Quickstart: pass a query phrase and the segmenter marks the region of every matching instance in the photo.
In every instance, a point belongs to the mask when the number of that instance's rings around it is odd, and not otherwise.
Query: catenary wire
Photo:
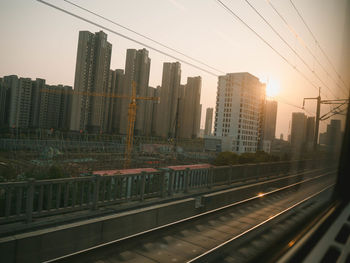
[[[212,72],[195,65],[194,64],[178,58],[172,55],[162,51],[156,48],[154,48],[139,41],[124,35],[106,27],[94,22],[75,14],[59,7],[45,1],[41,0],[35,0],[50,7],[79,19],[86,22],[98,27],[102,28],[112,33],[136,43],[144,46],[150,49],[167,56],[180,61],[199,70],[203,71],[207,73],[216,77],[218,77],[218,75]],[[305,110],[303,108],[291,103],[287,102],[284,100],[277,100],[280,102],[296,108]],[[282,56],[284,55],[279,55],[283,58],[296,70],[301,74],[304,75],[296,68],[287,60]],[[308,80],[306,76],[305,77],[312,85],[314,85],[309,79]],[[275,51],[279,54],[277,50]],[[273,48],[272,45],[271,48]]]
[[[258,33],[251,27],[240,17],[234,12],[226,5],[220,0],[216,0],[217,3],[228,12],[237,19],[251,31],[262,41],[268,46],[278,55],[290,66],[302,76],[306,81],[310,83],[311,86],[318,90],[318,87],[302,72],[294,65],[284,56],[267,41]]]
[[[270,28],[292,51],[302,62],[310,71],[311,73],[315,75],[318,80],[323,84],[334,97],[337,97],[333,92],[328,86],[310,66],[299,54],[281,35],[269,22],[248,0],[244,0],[254,11]]]
[[[319,48],[323,54],[326,58],[329,63],[332,67],[334,71],[337,75],[339,79],[343,82],[344,86],[347,86],[345,82],[341,76],[336,69],[334,65],[327,54],[326,53],[321,46],[319,42],[313,33],[310,28],[307,24],[303,17],[295,5],[292,0],[290,0],[291,3],[294,9],[302,21],[305,26],[306,27],[313,38],[316,44]]]
[[[179,54],[198,63],[211,69],[221,73],[225,75],[225,72],[209,65],[197,59],[187,55],[186,54],[160,42],[156,40],[143,34],[139,33],[136,31],[120,24],[99,14],[81,6],[68,0],[62,0],[78,8],[96,16],[102,19],[120,27],[126,30],[144,38],[150,41]]]
[[[308,52],[322,69],[334,82],[339,88],[347,94],[346,88],[339,85],[339,84],[332,74],[329,73],[325,67],[319,60],[317,57],[311,50],[307,44],[299,34],[294,29],[288,22],[285,17],[281,14],[273,4],[271,0],[267,0],[267,1],[270,6],[274,11],[277,14],[287,27],[291,33],[292,34],[295,36],[298,41]]]

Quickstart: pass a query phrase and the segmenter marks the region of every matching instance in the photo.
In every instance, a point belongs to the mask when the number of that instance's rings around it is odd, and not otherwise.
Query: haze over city
[[[233,72],[248,72],[258,77],[261,82],[267,83],[267,95],[273,96],[278,102],[276,137],[282,132],[286,137],[290,132],[289,124],[291,119],[291,112],[303,111],[282,102],[287,102],[301,107],[303,97],[317,97],[317,91],[280,57],[240,22],[223,9],[214,1],[184,1],[178,0],[154,1],[98,1],[76,1],[73,2],[176,49],[226,73]],[[12,1],[1,3],[0,14],[3,22],[0,26],[3,36],[0,52],[1,61],[0,76],[13,74],[33,78],[44,78],[48,84],[61,84],[73,86],[78,35],[79,30],[98,32],[99,28],[62,13],[36,1],[29,2]],[[322,47],[327,53],[340,74],[344,73],[342,62],[344,47],[346,1],[325,1],[295,1],[297,5]],[[232,1],[227,4],[238,12],[240,16],[293,64],[307,75],[316,86],[321,86],[323,95],[329,98],[335,98],[291,50],[284,44],[244,1]],[[264,1],[250,1],[261,12],[278,31],[318,74],[326,84],[332,88],[340,97],[344,97],[333,81],[315,61],[268,4]],[[336,74],[314,42],[312,37],[296,14],[290,2],[273,2],[274,6],[284,15],[289,24],[331,74],[336,78]],[[201,102],[202,106],[201,128],[204,126],[206,107],[215,107],[215,101],[218,78],[182,63],[182,78],[181,83],[185,83],[188,76],[202,76]],[[112,48],[111,69],[124,68],[126,49],[131,48],[139,49],[144,47],[107,32]],[[151,60],[150,75],[150,85],[155,87],[161,84],[162,62],[176,62],[173,59],[149,50]],[[49,1],[51,3],[70,10],[139,40],[142,39],[133,34],[78,9],[63,1]],[[312,102],[307,102],[306,107],[307,115],[314,115],[316,105]],[[321,122],[321,132],[325,130],[327,122]],[[148,44],[154,45],[147,40],[141,40]]]
[[[0,261],[18,263],[57,262],[166,262],[349,262],[350,184],[350,0],[73,0],[7,0],[0,2]]]

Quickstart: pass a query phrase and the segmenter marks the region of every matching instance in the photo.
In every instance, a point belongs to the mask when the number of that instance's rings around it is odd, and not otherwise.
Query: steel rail
[[[190,260],[186,261],[187,263],[202,262],[203,258],[209,256],[211,253],[216,252],[220,249],[236,240],[241,237],[249,233],[265,224],[282,215],[296,207],[325,191],[331,188],[336,184],[334,183],[313,194],[307,197],[291,206],[261,222],[254,226],[246,230],[232,238],[207,251]]]
[[[59,257],[45,261],[45,263],[56,262],[62,260],[67,260],[74,256],[78,256],[84,253],[90,252],[94,250],[101,249],[108,246],[117,244],[131,239],[137,237],[161,230],[197,219],[202,218],[205,216],[214,214],[222,211],[254,200],[258,200],[265,196],[271,195],[288,189],[326,176],[335,172],[336,171],[330,171],[319,175],[285,186],[273,190],[265,193],[261,193],[257,195],[230,204],[186,218],[173,222],[160,226],[143,231],[124,237],[104,243],[85,249],[72,253]],[[280,180],[287,179],[291,177],[296,177],[304,174],[309,172],[305,172],[303,173],[299,173],[295,175],[291,175],[286,177],[274,179],[242,186],[243,187],[248,187],[255,186],[261,184],[272,183]],[[227,241],[223,243],[208,251],[193,259],[194,260],[209,253],[229,242]],[[236,239],[244,234],[242,234],[240,234],[230,240]],[[276,217],[276,215],[268,220],[264,220],[267,222],[271,219]],[[250,232],[248,230],[243,232],[244,233]],[[255,229],[257,227],[253,227],[251,230]],[[262,225],[260,222],[259,226]],[[192,262],[191,260],[187,262]],[[332,185],[328,187],[332,187]]]

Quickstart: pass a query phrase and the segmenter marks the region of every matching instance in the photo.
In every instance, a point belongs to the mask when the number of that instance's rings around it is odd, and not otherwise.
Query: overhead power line
[[[295,5],[292,0],[290,0],[291,3],[296,12],[302,21],[305,26],[308,30],[310,34],[313,38],[316,44],[319,48],[323,54],[326,58],[329,63],[332,67],[334,71],[337,75],[340,80],[341,80],[345,87],[347,86],[340,74],[339,74],[337,70],[332,62],[329,57],[321,46],[319,42],[313,33],[310,28],[307,24],[303,17]]]
[[[78,8],[96,16],[104,20],[120,27],[126,30],[144,38],[150,41],[179,54],[198,63],[211,69],[221,73],[226,74],[223,71],[213,67],[191,56],[187,55],[186,54],[160,42],[152,38],[138,32],[132,29],[112,20],[108,18],[81,6],[68,0],[62,0]]]
[[[262,41],[268,46],[279,56],[290,66],[303,77],[306,81],[310,83],[311,86],[318,90],[318,87],[301,71],[294,65],[284,56],[276,49],[266,40],[257,32],[251,27],[240,17],[234,12],[226,5],[220,0],[216,0],[222,8],[223,8],[233,16],[237,19],[251,31]]]
[[[311,50],[307,44],[303,39],[296,31],[288,22],[285,18],[277,9],[272,3],[271,0],[267,0],[267,1],[270,6],[281,19],[287,27],[291,33],[292,34],[295,36],[298,41],[308,52],[314,59],[317,63],[322,69],[334,82],[339,88],[347,94],[348,93],[346,89],[346,87],[343,87],[339,85],[337,80],[333,77],[333,75],[329,73],[325,67],[319,60],[317,57]]]
[[[146,47],[159,53],[167,56],[193,67],[197,69],[205,72],[218,78],[217,74],[202,68],[198,66],[179,58],[146,44],[142,43],[142,42],[129,37],[124,35],[109,28],[82,17],[66,10],[47,2],[42,0],[37,0],[37,1],[55,9],[62,12],[72,16],[86,22],[98,27],[99,27],[119,36]],[[280,100],[277,100],[282,103],[296,108],[305,110],[303,108],[289,102],[288,102],[284,99]],[[296,71],[303,75],[300,71],[291,64],[288,60],[283,57],[283,55],[279,55],[287,61],[288,61],[288,64],[293,67]],[[314,84],[305,76],[304,78],[307,79],[314,87]],[[277,50],[275,51],[279,54]],[[272,45],[271,48],[273,48]]]
[[[69,15],[79,19],[93,25],[101,28],[114,34],[124,38],[131,41],[148,48],[161,54],[169,57],[179,61],[190,66],[207,73],[216,77],[218,77],[218,74],[203,68],[185,60],[154,47],[132,38],[116,31],[112,29],[95,22],[66,10],[57,6],[42,0],[37,0],[37,1],[53,8]]]
[[[305,107],[299,106],[288,101],[283,98],[282,99],[279,95],[278,98],[279,98],[278,101],[282,103],[290,106],[293,107],[300,109],[306,112],[311,115],[313,115],[313,113],[312,113],[304,108]]]
[[[281,35],[269,22],[248,0],[244,0],[254,11],[270,28],[292,51],[302,62],[310,71],[329,91],[334,97],[337,97],[333,92],[328,86],[319,76],[310,66],[299,54]]]

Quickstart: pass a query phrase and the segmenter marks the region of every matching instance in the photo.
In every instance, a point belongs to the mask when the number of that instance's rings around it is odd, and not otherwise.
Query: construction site
[[[14,127],[1,131],[0,148],[0,161],[2,166],[8,166],[14,169],[17,176],[31,170],[45,169],[54,165],[60,167],[65,174],[73,177],[90,174],[96,171],[134,168],[163,167],[171,165],[193,164],[213,161],[215,153],[204,153],[204,139],[179,139],[177,134],[178,124],[178,111],[174,123],[175,135],[167,138],[135,136],[134,131],[138,100],[160,101],[158,97],[141,97],[136,95],[136,83],[132,82],[132,93],[128,95],[74,91],[70,92],[72,96],[81,97],[98,97],[115,99],[120,98],[129,100],[127,120],[128,126],[127,135],[96,134],[85,131],[75,132],[50,129],[22,129]],[[61,91],[46,89],[42,89],[41,93],[60,93]]]
[[[100,170],[110,170],[128,168],[159,167],[163,167],[171,165],[192,164],[207,162],[212,161],[215,157],[215,153],[204,152],[204,139],[178,140],[176,147],[173,139],[168,140],[155,137],[134,137],[133,144],[129,159],[126,166],[126,136],[119,135],[83,134],[46,130],[44,131],[28,132],[24,133],[13,131],[12,133],[2,134],[0,141],[0,161],[2,165],[10,165],[15,169],[17,174],[21,174],[31,169],[38,169],[48,167],[54,165],[59,165],[65,172],[71,176],[85,175]]]

